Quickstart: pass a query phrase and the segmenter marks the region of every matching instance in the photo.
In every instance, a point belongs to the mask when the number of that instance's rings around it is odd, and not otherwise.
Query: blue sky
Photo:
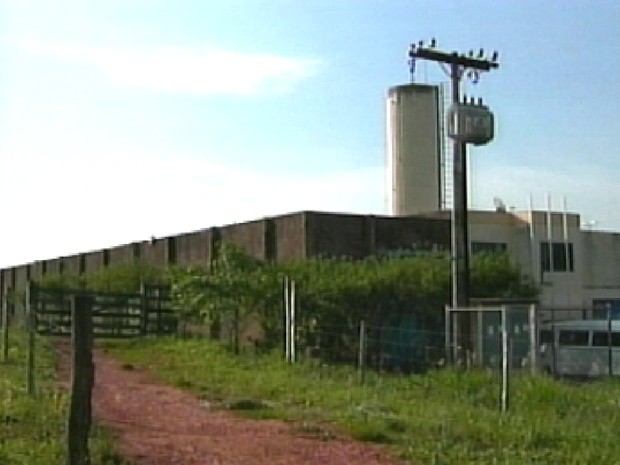
[[[345,0],[213,0],[191,1],[126,0],[92,1],[0,0],[0,195],[3,219],[0,231],[0,267],[216,225],[307,209],[384,214],[384,99],[388,87],[409,81],[406,53],[409,43],[436,37],[440,48],[464,51],[481,48],[500,51],[500,69],[484,75],[478,84],[464,83],[464,92],[484,98],[497,115],[496,139],[490,145],[470,150],[471,203],[474,208],[491,209],[495,195],[517,209],[526,209],[530,193],[537,208],[544,210],[548,191],[557,210],[566,195],[569,210],[581,213],[583,222],[595,220],[597,228],[620,230],[619,144],[620,58],[620,5],[617,1]],[[447,80],[436,64],[417,65],[416,81],[434,83]]]

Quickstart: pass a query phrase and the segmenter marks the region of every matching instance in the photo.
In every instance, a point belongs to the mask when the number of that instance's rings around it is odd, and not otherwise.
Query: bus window
[[[553,332],[550,330],[541,330],[540,333],[539,339],[540,344],[552,344],[553,342]]]
[[[566,330],[560,330],[559,337],[559,345],[580,346],[588,346],[588,331]]]

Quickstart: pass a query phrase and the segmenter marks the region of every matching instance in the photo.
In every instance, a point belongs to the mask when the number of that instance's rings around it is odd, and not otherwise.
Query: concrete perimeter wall
[[[198,265],[207,266],[214,257],[214,250],[220,242],[232,243],[240,246],[251,256],[264,260],[278,262],[298,260],[319,256],[360,258],[399,249],[449,249],[450,234],[449,221],[441,219],[414,217],[390,217],[312,212],[300,212],[242,223],[210,228],[178,235],[122,245],[104,249],[38,261],[0,270],[0,298],[12,291],[20,293],[26,289],[29,280],[38,280],[47,275],[64,273],[79,274],[92,272],[111,267],[142,261],[161,268],[174,264],[185,266]]]

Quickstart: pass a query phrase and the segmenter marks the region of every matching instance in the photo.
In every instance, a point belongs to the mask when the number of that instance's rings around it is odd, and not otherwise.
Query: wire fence
[[[274,308],[275,322],[267,332],[257,315],[233,313],[225,316],[218,328],[181,324],[177,336],[211,338],[229,340],[232,347],[242,350],[258,350],[268,337],[274,339],[264,347],[280,346],[288,363],[315,362],[322,364],[345,364],[357,367],[362,384],[366,370],[396,373],[418,373],[452,364],[463,368],[480,367],[502,374],[502,409],[508,409],[509,372],[540,371],[563,377],[598,377],[620,375],[620,320],[610,309],[598,308],[561,309],[543,308],[537,310],[533,319],[531,313],[515,311],[509,318],[500,312],[471,310],[466,324],[454,327],[440,308],[432,308],[415,302],[389,303],[384,306],[351,307],[332,312],[312,306],[317,303],[305,295],[303,290],[289,285],[283,294],[282,308]],[[30,329],[27,318],[21,325],[5,300],[2,306],[2,349],[0,361],[0,446],[12,441],[47,441],[56,437],[55,447],[60,449],[67,430],[68,393],[54,381],[58,369],[48,340]],[[97,419],[109,425],[129,424],[138,428],[150,428],[137,419],[122,420],[104,417]],[[166,433],[175,434],[165,428],[158,428]],[[0,448],[0,464],[4,460]]]
[[[74,390],[70,390],[68,361],[71,357],[71,344],[64,338],[52,338],[38,334],[28,304],[22,316],[12,310],[10,303],[3,299],[1,320],[0,395],[0,463],[38,465],[53,463],[79,464],[83,462],[72,457],[71,434],[71,413],[75,404]],[[125,463],[116,452],[111,436],[96,424],[90,434],[90,464],[95,465],[116,465]]]
[[[20,463],[44,463],[44,459],[49,459],[50,464],[63,458],[63,440],[65,433],[68,398],[67,391],[57,381],[57,366],[48,341],[26,330],[22,324],[5,317],[2,328],[2,356],[0,360],[0,463],[15,463],[16,457],[20,457]]]

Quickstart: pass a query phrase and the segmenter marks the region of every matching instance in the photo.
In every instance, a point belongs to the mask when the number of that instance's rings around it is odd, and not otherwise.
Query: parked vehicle
[[[574,377],[591,378],[610,375],[620,375],[620,320],[613,320],[610,325],[608,320],[575,320],[550,323],[541,326],[539,336],[540,358],[540,365],[544,371],[559,377]]]

